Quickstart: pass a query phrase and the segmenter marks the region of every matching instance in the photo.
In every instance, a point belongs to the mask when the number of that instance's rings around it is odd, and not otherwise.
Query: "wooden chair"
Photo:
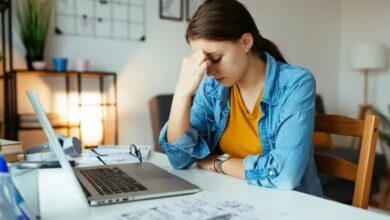
[[[316,152],[315,155],[315,159],[319,173],[344,179],[356,182],[355,183],[352,205],[360,208],[367,209],[369,200],[375,152],[379,128],[379,116],[371,115],[366,116],[365,120],[360,120],[338,115],[315,115],[315,131],[348,136],[361,137],[362,139],[358,163],[356,164],[344,159],[334,156]]]

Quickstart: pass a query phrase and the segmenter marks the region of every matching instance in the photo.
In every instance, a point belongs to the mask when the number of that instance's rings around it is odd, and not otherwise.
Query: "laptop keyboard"
[[[114,167],[110,168],[83,169],[79,170],[83,176],[91,183],[100,195],[105,195],[125,193],[139,191],[143,191],[148,189],[143,185],[118,168]]]

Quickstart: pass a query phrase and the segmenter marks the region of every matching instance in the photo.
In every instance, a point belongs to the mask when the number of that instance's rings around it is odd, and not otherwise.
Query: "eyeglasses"
[[[135,144],[131,144],[129,149],[129,153],[130,155],[135,157],[138,158],[139,162],[142,163],[142,158],[141,151],[137,148]],[[102,154],[96,151],[95,149],[91,148],[91,151],[96,154],[98,159],[105,165],[107,164],[101,159],[104,158],[105,156],[109,156],[109,154]]]
[[[133,156],[138,158],[140,163],[142,163],[142,158],[141,151],[135,146],[137,145],[132,144],[131,143],[130,148],[129,154]]]

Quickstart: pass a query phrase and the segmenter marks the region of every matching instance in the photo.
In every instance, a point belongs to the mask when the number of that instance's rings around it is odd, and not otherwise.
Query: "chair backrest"
[[[165,95],[158,95],[153,97],[149,102],[149,108],[151,121],[153,136],[153,143],[154,141],[155,150],[159,152],[163,152],[159,144],[159,134],[161,130],[164,125],[168,120],[171,107],[172,100],[173,98],[173,94],[167,94]]]
[[[369,198],[375,153],[379,127],[379,116],[371,115],[366,116],[365,120],[360,120],[338,115],[315,115],[315,131],[324,132],[331,134],[336,134],[348,136],[361,137],[362,141],[360,149],[358,164],[356,164],[341,158],[316,152],[315,156],[318,172],[328,175],[356,182],[355,183],[352,206],[367,209]]]
[[[316,95],[315,104],[315,109],[316,113],[321,114],[326,114],[325,108],[322,97],[320,94],[318,94]]]
[[[322,132],[315,131],[313,134],[313,145],[315,149],[315,150],[319,150],[328,149],[328,150],[336,148],[333,142],[330,134]],[[315,104],[315,108],[316,114],[326,114],[325,108],[322,97],[320,94],[318,94],[316,95]]]

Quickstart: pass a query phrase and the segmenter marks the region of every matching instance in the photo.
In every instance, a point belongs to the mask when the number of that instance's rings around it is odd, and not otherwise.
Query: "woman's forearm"
[[[232,158],[222,163],[222,171],[228,175],[241,179],[245,179],[245,171],[243,163],[243,159],[237,158]]]
[[[175,91],[173,99],[172,104],[171,110],[168,122],[167,139],[168,143],[173,144],[190,126],[190,109],[192,96],[200,85],[202,79],[206,73],[207,69],[211,62],[207,58],[206,54],[199,48],[184,58],[183,59],[182,65]]]
[[[190,127],[190,113],[191,99],[192,97],[190,96],[175,94],[173,98],[171,109],[168,122],[167,139],[170,144],[174,143],[179,137],[183,135],[186,130]]]

